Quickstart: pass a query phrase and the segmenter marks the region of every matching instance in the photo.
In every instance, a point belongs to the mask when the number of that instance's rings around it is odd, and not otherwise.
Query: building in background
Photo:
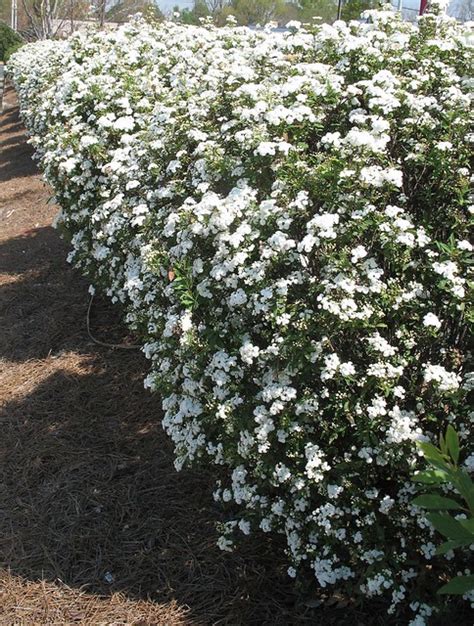
[[[447,12],[447,14],[461,21],[468,21],[474,19],[474,0],[451,0]],[[401,6],[403,18],[408,21],[416,21],[416,20],[420,13],[421,0],[402,0],[401,4],[399,4],[398,0],[391,0],[391,3],[394,8],[398,10]]]

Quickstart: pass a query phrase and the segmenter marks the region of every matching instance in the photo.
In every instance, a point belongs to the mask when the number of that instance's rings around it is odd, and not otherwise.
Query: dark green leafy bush
[[[4,22],[0,22],[0,62],[2,61],[6,62],[12,53],[18,49],[22,45],[23,41],[21,37],[12,29]]]

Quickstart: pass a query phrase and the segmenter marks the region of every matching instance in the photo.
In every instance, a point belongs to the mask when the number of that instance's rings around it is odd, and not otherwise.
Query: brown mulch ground
[[[7,90],[5,110],[0,119],[0,597],[0,624],[133,624],[137,625],[222,624],[277,624],[363,625],[388,623],[385,616],[347,608],[314,608],[319,602],[304,602],[286,575],[278,544],[249,541],[231,556],[218,550],[214,523],[222,514],[210,497],[211,478],[202,473],[174,472],[171,446],[160,427],[160,401],[142,388],[148,364],[139,351],[110,349],[93,344],[86,331],[87,285],[65,262],[67,247],[50,225],[56,209],[48,202],[51,192],[41,181],[17,113],[14,92]],[[94,304],[91,320],[95,335],[106,341],[121,341],[126,335],[115,310],[107,301]]]

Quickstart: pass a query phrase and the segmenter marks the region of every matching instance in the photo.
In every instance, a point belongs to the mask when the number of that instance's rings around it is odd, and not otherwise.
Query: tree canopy
[[[283,25],[294,19],[304,22],[309,22],[315,19],[330,23],[337,18],[337,0],[195,0],[192,9],[175,7],[175,12],[179,14],[180,21],[189,24],[198,24],[202,18],[212,17],[217,24],[223,24],[229,16],[233,15],[239,25],[262,25],[273,21]],[[375,5],[375,0],[347,0],[343,3],[342,16],[345,20],[356,19],[360,16],[361,12]]]

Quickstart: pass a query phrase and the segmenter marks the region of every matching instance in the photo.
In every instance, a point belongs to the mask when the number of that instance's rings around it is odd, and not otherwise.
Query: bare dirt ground
[[[9,88],[0,122],[0,625],[62,624],[165,625],[193,624],[234,625],[288,625],[297,624],[365,626],[394,623],[371,609],[350,607],[344,602],[303,599],[287,576],[280,544],[258,537],[230,555],[217,550],[215,523],[224,514],[211,502],[211,479],[203,473],[174,472],[171,446],[160,427],[160,401],[142,388],[147,365],[140,351],[110,349],[93,344],[86,331],[87,285],[66,263],[67,247],[50,225],[57,209],[48,201],[52,192],[40,179],[18,114],[14,92]],[[123,341],[126,334],[115,310],[108,302],[97,302],[90,319],[95,335],[108,342]]]

